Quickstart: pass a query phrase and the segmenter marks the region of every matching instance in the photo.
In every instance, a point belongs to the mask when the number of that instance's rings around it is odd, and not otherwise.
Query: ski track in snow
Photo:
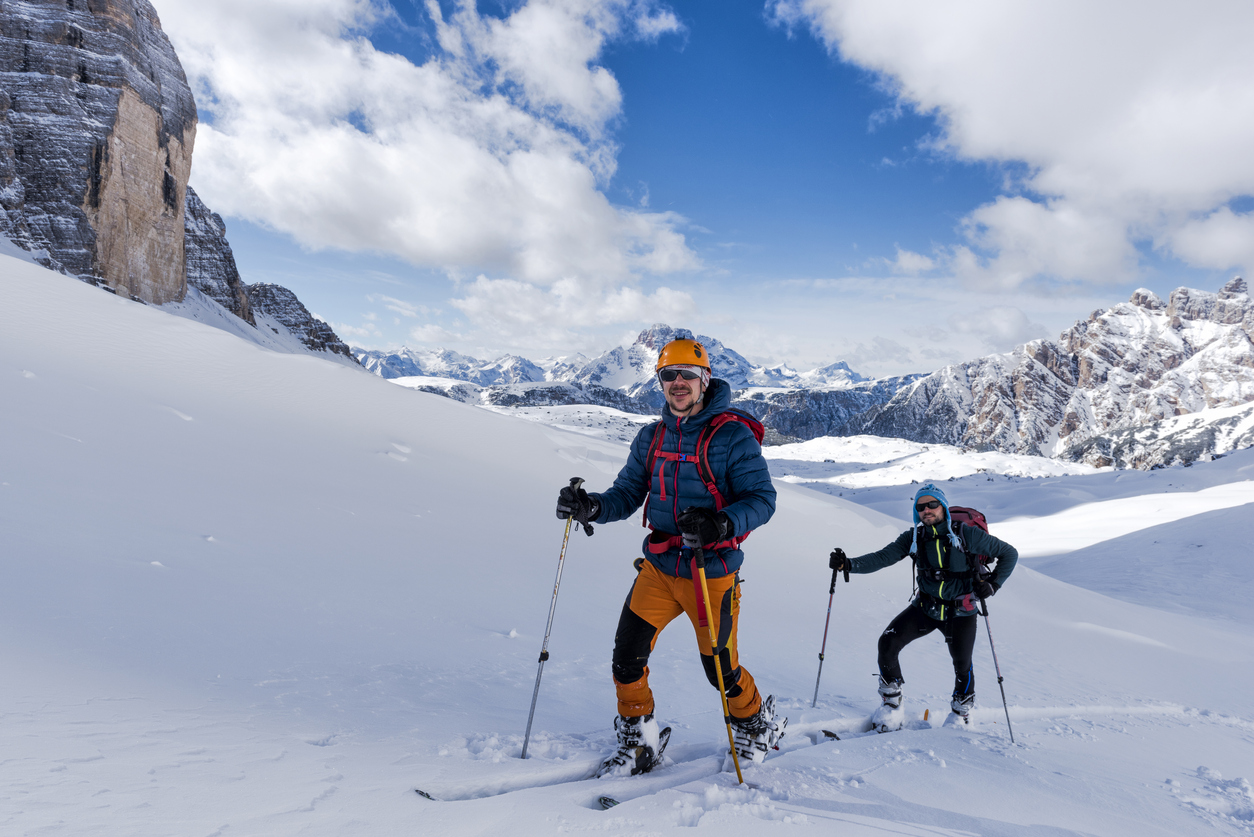
[[[1254,832],[1254,620],[1250,619],[1246,499],[1254,451],[1162,472],[1055,472],[1047,462],[968,460],[958,450],[930,450],[907,469],[888,441],[859,440],[859,457],[825,463],[820,449],[776,461],[803,485],[779,479],[779,512],[746,543],[740,656],[791,723],[780,751],[745,769],[746,787],[721,768],[726,729],[683,622],[663,632],[649,665],[660,717],[673,727],[672,764],[651,777],[577,782],[611,746],[614,702],[607,657],[642,535],[637,518],[572,537],[527,762],[519,759],[562,529],[551,509],[556,490],[575,474],[600,491],[614,478],[640,417],[588,409],[542,408],[520,418],[401,388],[341,364],[257,346],[24,263],[0,259],[0,460],[0,525],[6,557],[0,607],[0,834],[232,835],[681,833],[698,826],[733,835],[792,831],[849,835],[1247,835]],[[922,637],[902,654],[910,729],[871,734],[876,637],[911,594],[906,564],[836,586],[818,708],[809,708],[828,596],[830,549],[877,550],[905,528],[915,479],[942,479],[952,502],[978,507],[1029,557],[989,606],[1016,742],[1011,745],[983,626],[976,650],[977,706],[972,729],[941,728],[953,674],[939,636]],[[467,798],[453,803],[422,799],[415,787]],[[608,791],[623,804],[601,812],[595,799]],[[858,474],[853,488],[829,477]]]

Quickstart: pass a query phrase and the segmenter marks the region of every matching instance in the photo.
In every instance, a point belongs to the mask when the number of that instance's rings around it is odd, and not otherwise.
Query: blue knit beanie
[[[921,522],[917,507],[920,496],[931,496],[940,502],[945,514],[945,519],[948,523],[950,519],[948,502],[942,490],[934,484],[926,483],[916,493],[912,505],[913,521],[914,525],[910,552],[914,554],[917,550],[917,540],[918,528]],[[960,550],[964,548],[961,539],[947,526],[948,535],[951,546]]]

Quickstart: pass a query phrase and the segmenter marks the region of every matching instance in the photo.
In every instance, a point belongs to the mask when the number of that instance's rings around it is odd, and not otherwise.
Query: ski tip
[[[839,735],[835,732],[825,729],[821,731],[828,738],[837,740],[841,740]]]
[[[415,792],[420,796],[426,799],[433,801],[439,801],[429,793],[421,789],[415,789]]]
[[[618,801],[608,796],[602,796],[598,798],[598,804],[602,810],[607,810],[620,804]]]

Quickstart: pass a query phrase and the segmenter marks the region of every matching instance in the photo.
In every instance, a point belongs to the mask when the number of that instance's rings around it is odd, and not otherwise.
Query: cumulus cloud
[[[1127,280],[1136,267],[1137,246],[1151,243],[1192,265],[1209,266],[1243,256],[1232,232],[1249,220],[1221,209],[1234,198],[1254,193],[1254,105],[1254,50],[1249,49],[1248,33],[1254,30],[1254,5],[1242,0],[1220,0],[1188,5],[1161,0],[1133,3],[1094,3],[1072,0],[1031,4],[981,0],[880,2],[876,0],[769,0],[768,13],[785,26],[807,28],[843,59],[872,71],[907,107],[936,117],[942,129],[934,146],[960,159],[1011,164],[1007,194],[973,212],[961,226],[969,245],[954,252],[956,269],[978,284],[1012,287],[1036,277],[1095,283]]]
[[[391,14],[389,6],[366,0],[167,0],[161,14],[207,119],[199,128],[193,177],[200,192],[217,211],[289,234],[306,247],[382,252],[421,266],[498,271],[541,286],[575,277],[601,288],[630,280],[638,272],[660,273],[697,267],[677,215],[613,206],[601,190],[614,171],[617,147],[606,137],[621,108],[621,93],[613,76],[596,62],[606,45],[621,39],[654,39],[682,29],[675,16],[653,0],[530,0],[501,17],[479,15],[472,0],[456,1],[447,17],[435,0],[424,5],[434,35],[430,58],[421,64],[377,50],[366,36]]]
[[[915,252],[903,249],[897,246],[895,259],[886,260],[889,266],[894,272],[907,275],[915,275],[932,270],[936,267],[936,262],[931,258]]]
[[[633,287],[598,288],[570,279],[559,280],[546,289],[524,281],[495,279],[481,276],[466,288],[465,295],[451,303],[499,343],[509,343],[525,337],[536,342],[553,346],[568,345],[576,333],[587,328],[627,322],[656,321],[687,316],[696,309],[690,294],[663,287],[648,295]]]
[[[1204,218],[1194,219],[1172,230],[1163,244],[1197,266],[1222,270],[1235,267],[1249,273],[1254,267],[1254,213],[1234,213],[1229,207],[1224,207]]]
[[[995,306],[954,313],[949,318],[951,328],[958,333],[972,335],[980,339],[983,344],[993,351],[1000,352],[1008,351],[1019,345],[1035,339],[1047,336],[1047,329],[1041,324],[1031,321],[1023,311],[1013,306]]]

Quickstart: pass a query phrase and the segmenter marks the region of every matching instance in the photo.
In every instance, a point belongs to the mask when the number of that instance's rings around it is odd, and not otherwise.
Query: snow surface
[[[1248,505],[1165,521],[1042,561],[1050,576],[1024,565],[989,604],[1017,744],[1010,743],[986,641],[976,647],[980,697],[973,730],[939,729],[952,676],[941,640],[927,636],[903,654],[911,729],[883,736],[864,733],[875,696],[875,638],[911,594],[906,565],[836,585],[818,708],[810,708],[828,594],[827,551],[878,549],[905,527],[911,485],[809,489],[779,481],[779,513],[747,541],[740,655],[791,721],[781,751],[746,771],[747,788],[720,769],[726,733],[685,624],[664,631],[650,664],[660,717],[674,727],[669,766],[645,778],[557,783],[583,774],[609,748],[614,701],[608,652],[642,532],[635,519],[571,536],[527,762],[518,760],[564,527],[552,515],[556,490],[575,474],[604,489],[625,459],[625,445],[582,429],[564,430],[413,391],[314,356],[277,352],[7,257],[0,263],[0,522],[5,558],[0,597],[0,823],[5,834],[243,835],[673,833],[698,825],[731,835],[787,832],[853,835],[1131,835],[1248,834],[1254,830],[1254,626],[1237,605],[1248,593]],[[985,508],[998,522],[1148,494],[1208,495],[1202,489],[1247,481],[1254,459],[1249,450],[1187,469],[1029,478],[982,472],[945,482],[952,501]],[[1232,593],[1214,613],[1202,605],[1221,587]],[[594,806],[605,792],[624,801],[608,812]],[[1060,533],[1057,525],[1033,534],[1043,544]]]
[[[871,436],[860,435],[847,437],[823,437],[799,443],[767,447],[764,452],[771,463],[773,476],[800,484],[824,483],[841,488],[859,488],[896,485],[988,473],[1025,477],[1091,474],[1098,471],[1090,466],[1033,456],[995,452],[969,453],[953,446]]]

